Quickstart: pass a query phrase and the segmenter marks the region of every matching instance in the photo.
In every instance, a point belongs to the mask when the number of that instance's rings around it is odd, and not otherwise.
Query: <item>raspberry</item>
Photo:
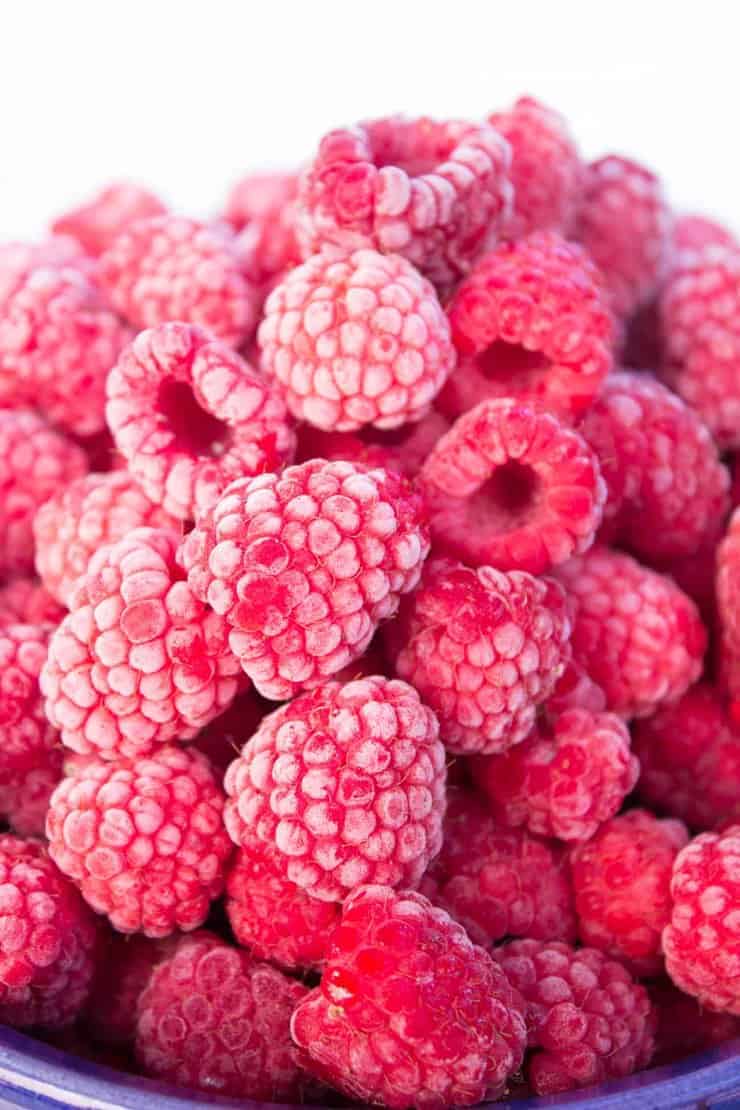
[[[658,820],[648,811],[635,809],[605,822],[588,843],[574,846],[570,858],[581,941],[623,962],[638,975],[655,975],[662,969],[661,933],[671,916],[670,887],[671,872],[676,855],[688,843],[688,833],[682,822],[674,820]]]
[[[78,241],[67,235],[51,235],[42,241],[33,243],[16,241],[0,243],[0,299],[4,301],[7,296],[26,272],[40,268],[51,268],[72,267],[87,275],[94,274],[94,264]]]
[[[625,716],[648,716],[660,706],[677,700],[700,675],[707,636],[695,605],[671,580],[643,566],[627,555],[597,546],[586,554],[572,559],[557,568],[556,575],[565,586],[574,615],[571,641],[574,659],[604,691],[609,711]]]
[[[275,850],[283,876],[315,898],[328,902],[340,901],[363,882],[415,886],[441,846],[446,776],[444,750],[439,740],[437,718],[407,683],[375,676],[344,684],[328,682],[268,715],[226,773],[225,786],[229,798],[224,815],[227,829],[235,844],[244,845],[254,836]]]
[[[162,201],[147,189],[129,182],[113,182],[102,189],[90,200],[56,218],[52,225],[52,231],[57,234],[71,236],[80,243],[89,255],[98,256],[106,250],[120,233],[128,229],[135,221],[163,215],[168,211]]]
[[[13,831],[22,837],[44,838],[45,832],[45,823],[51,795],[63,776],[63,752],[60,745],[39,753],[33,763],[22,770],[0,773],[0,814],[7,822]]]
[[[738,247],[738,241],[736,237],[731,231],[712,219],[699,214],[685,214],[674,219],[672,230],[672,238],[674,250],[683,254],[687,252],[700,252],[713,247]]]
[[[459,355],[459,366],[440,397],[440,406],[447,416],[457,416],[483,399],[505,397],[540,405],[562,417],[573,418],[587,410],[612,365],[613,326],[600,276],[583,249],[553,233],[537,232],[515,243],[506,242],[482,258],[468,278],[460,285],[449,311],[453,339]]]
[[[261,293],[267,293],[279,276],[299,263],[301,259],[295,232],[295,202],[298,185],[298,176],[292,173],[278,174],[251,174],[236,184],[229,197],[224,218],[236,229],[242,231],[239,241],[245,260],[245,271]]]
[[[141,932],[152,938],[167,936],[176,929],[187,931],[200,927],[208,914],[210,902],[222,892],[231,846],[222,825],[224,795],[206,758],[197,752],[164,746],[151,757],[112,762],[96,759],[78,761],[53,793],[47,818],[48,851],[60,870],[71,877],[95,912],[105,914],[118,932]]]
[[[85,1012],[85,1022],[90,1034],[97,1042],[107,1045],[132,1046],[135,1037],[138,1005],[140,997],[150,980],[154,970],[161,961],[171,953],[176,943],[175,939],[153,940],[145,936],[110,933],[105,956],[99,966]]]
[[[508,216],[513,192],[509,177],[510,149],[503,137],[490,126],[460,121],[442,121],[394,116],[361,123],[352,128],[332,131],[322,138],[316,157],[302,176],[299,189],[298,241],[306,257],[328,242],[344,248],[371,247],[384,253],[401,254],[438,285],[449,286],[468,270],[473,260],[502,228]]]
[[[679,854],[674,864],[671,886],[673,903],[671,920],[662,933],[668,975],[680,989],[697,998],[700,1004],[712,1010],[740,1015],[740,916],[737,909],[740,898],[740,826],[733,825],[720,832],[706,832],[696,837]]]
[[[242,271],[239,251],[232,235],[226,231],[178,216],[165,215],[135,222],[118,235],[100,258],[100,279],[115,309],[136,328],[149,328],[173,320],[202,326],[224,341],[236,346],[246,339],[253,328],[256,314],[255,291]]]
[[[0,918],[2,922],[0,941],[0,1021],[17,1028],[40,1027],[53,1029],[73,1023],[85,1004],[97,958],[98,934],[96,922],[74,887],[58,870],[39,843],[3,834],[0,838]]]
[[[305,423],[298,428],[297,461],[301,462],[316,458],[356,462],[372,468],[381,467],[388,470],[394,470],[409,477],[414,477],[437,442],[449,429],[449,422],[438,412],[431,410],[426,416],[412,424],[386,431],[366,427],[358,433],[324,432]]]
[[[562,847],[551,841],[542,840],[523,831],[507,829],[496,822],[482,801],[470,791],[457,789],[450,792],[441,852],[422,880],[420,891],[436,905],[445,910],[464,927],[473,941],[487,948],[504,937],[533,937],[544,940],[556,939],[575,940],[576,922],[567,857]]]
[[[175,517],[185,520],[212,506],[223,489],[234,479],[280,469],[292,456],[295,444],[284,403],[262,378],[228,345],[197,326],[167,322],[139,334],[119,359],[108,378],[107,418],[116,443],[149,497]]]
[[[286,209],[296,197],[298,188],[298,174],[293,172],[258,173],[245,174],[232,188],[227,199],[223,218],[237,231],[239,231],[263,217],[267,218]]]
[[[552,720],[569,710],[576,709],[586,710],[593,714],[600,714],[606,710],[606,698],[603,691],[588,675],[582,667],[571,659],[567,665],[550,696],[543,705],[548,718]]]
[[[656,1053],[653,1062],[657,1065],[678,1061],[696,1052],[710,1048],[740,1036],[740,1019],[728,1014],[720,1014],[705,1010],[692,998],[680,991],[667,980],[662,980],[649,986],[650,997],[657,1014]]]
[[[734,702],[740,701],[740,509],[736,509],[731,517],[726,535],[717,549],[716,576],[716,600],[721,630],[722,676],[723,682]]]
[[[43,585],[30,578],[18,577],[12,579],[0,588],[0,626],[8,624],[58,624],[66,612],[64,606],[59,604]]]
[[[525,741],[503,755],[478,757],[473,764],[473,780],[483,790],[492,806],[494,815],[505,825],[513,827],[525,826],[530,832],[567,841],[583,841],[592,836],[603,822],[614,816],[628,793],[634,788],[639,772],[639,763],[630,751],[629,733],[623,722],[612,714],[595,714],[583,709],[572,709],[558,716],[551,727],[537,726]]]
[[[64,745],[81,754],[111,759],[149,754],[165,741],[189,739],[230,704],[240,687],[238,662],[228,650],[226,622],[195,599],[175,562],[177,535],[163,530],[140,528],[115,544],[98,549],[74,593],[71,612],[54,632],[41,678],[48,719],[60,729]]]
[[[420,587],[404,604],[398,621],[388,628],[386,641],[398,675],[411,683],[439,717],[442,740],[450,751],[460,754],[501,752],[523,740],[533,726],[537,707],[549,697],[567,662],[570,627],[560,586],[548,579],[536,579],[524,572],[501,572],[487,566],[473,570],[447,559],[436,559],[427,567]]]
[[[136,1057],[146,1073],[187,1087],[237,1098],[287,1102],[300,1100],[301,1075],[288,1029],[292,1011],[307,993],[305,987],[273,968],[254,960],[207,931],[180,939],[171,954],[158,965],[140,999],[136,1031]]]
[[[628,1075],[648,1064],[653,1054],[656,1018],[645,988],[635,982],[624,967],[593,948],[574,949],[565,943],[527,939],[512,942],[493,952],[512,985],[525,998],[529,1045],[533,1050],[526,1071],[532,1090],[539,1095],[553,1094]]]
[[[307,1068],[361,1103],[380,1103],[390,1108],[455,1106],[468,1105],[504,1093],[508,1077],[520,1067],[526,1037],[519,998],[490,956],[471,942],[460,925],[417,893],[395,892],[379,885],[360,888],[344,905],[340,927],[334,933],[320,987],[310,992],[294,1012],[290,1029]]]
[[[579,434],[561,425],[555,417],[510,399],[485,400],[461,416],[430,452],[421,470],[420,482],[431,509],[432,537],[439,549],[474,565],[489,564],[503,571],[518,569],[540,574],[593,544],[607,494],[595,454]]]
[[[423,417],[456,363],[448,322],[433,287],[403,257],[362,249],[347,253],[332,251],[313,256],[288,274],[269,296],[258,335],[263,372],[279,381],[292,414],[324,430],[353,431],[369,425],[379,428],[394,428]]]
[[[33,563],[33,547],[32,522],[37,509],[50,497],[72,480],[84,474],[87,468],[84,451],[51,429],[38,417],[31,412],[13,412],[0,409],[0,574],[16,574],[31,571]]]
[[[316,460],[289,468],[280,476],[272,474],[234,482],[186,538],[180,553],[194,592],[231,624],[230,645],[260,694],[278,701],[323,681],[362,656],[379,624],[395,615],[401,596],[416,587],[429,547],[426,513],[421,497],[398,474],[348,463]]]
[[[39,685],[39,674],[46,659],[50,629],[46,626],[23,624],[10,624],[0,630],[0,782],[10,775],[28,771],[53,748],[59,746],[59,733],[46,720]]]

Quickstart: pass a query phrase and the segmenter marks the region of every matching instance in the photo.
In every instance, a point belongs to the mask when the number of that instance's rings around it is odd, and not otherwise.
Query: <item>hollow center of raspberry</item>
[[[540,478],[532,468],[515,460],[511,460],[496,470],[471,499],[470,506],[474,519],[480,518],[481,524],[489,533],[493,527],[503,532],[524,523],[532,515],[540,489]]]
[[[550,363],[541,352],[528,350],[521,346],[497,340],[475,357],[476,366],[483,375],[490,380],[496,379],[516,385],[518,390],[525,389],[550,368]]]
[[[160,386],[158,398],[158,409],[166,420],[175,438],[175,449],[191,455],[206,455],[219,456],[225,452],[230,432],[227,425],[202,408],[197,401],[190,385],[186,382],[168,379]]]

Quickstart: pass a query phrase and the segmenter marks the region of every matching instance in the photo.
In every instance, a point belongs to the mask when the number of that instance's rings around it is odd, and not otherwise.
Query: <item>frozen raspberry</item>
[[[238,345],[247,338],[255,323],[255,290],[242,271],[240,254],[234,239],[225,229],[212,227],[178,216],[164,215],[134,222],[116,237],[100,259],[100,279],[115,309],[136,328],[150,328],[169,321],[180,321],[205,327],[219,338],[233,345]]]
[[[0,587],[0,626],[15,623],[41,625],[46,624],[57,625],[66,613],[64,606],[59,604],[44,586],[30,577],[15,577]]]
[[[558,716],[551,726],[540,725],[519,745],[502,755],[478,757],[473,764],[473,779],[489,800],[494,814],[504,825],[514,827],[525,826],[530,832],[567,841],[581,841],[590,838],[602,823],[616,814],[626,796],[634,788],[639,772],[639,761],[631,754],[629,732],[620,718],[608,713],[595,714],[583,709],[572,709]]]
[[[649,986],[649,993],[657,1015],[656,1051],[653,1063],[657,1065],[676,1062],[692,1054],[721,1044],[729,1040],[740,1037],[740,1019],[729,1014],[712,1012],[701,1007],[697,1000],[681,992],[667,980],[662,980]]]
[[[162,746],[152,757],[112,762],[94,759],[75,762],[52,796],[47,819],[48,851],[59,868],[73,879],[83,896],[96,912],[107,915],[114,928],[121,932],[141,932],[152,938],[167,936],[177,929],[188,931],[200,926],[208,914],[210,903],[223,890],[227,862],[232,849],[222,823],[224,795],[206,758],[198,752]]]
[[[229,799],[225,811],[225,824],[235,844],[244,845],[254,836],[275,850],[282,874],[313,897],[328,902],[340,901],[362,883],[378,882],[393,886],[415,886],[441,846],[446,784],[445,753],[439,740],[437,718],[420,700],[415,690],[404,682],[373,676],[342,685],[329,681],[269,714],[226,773],[225,786]]]
[[[57,234],[71,236],[80,243],[89,255],[98,256],[106,250],[120,233],[128,229],[135,221],[163,215],[168,211],[163,202],[152,192],[138,185],[127,182],[115,182],[106,186],[91,199],[78,207],[70,210],[55,219],[52,225],[52,231]]]
[[[625,716],[648,716],[660,706],[677,700],[700,675],[707,637],[696,606],[670,579],[643,566],[629,556],[603,547],[596,547],[583,556],[573,558],[556,569],[556,575],[565,587],[573,612],[572,646],[574,659],[604,691],[609,711]]]
[[[525,998],[529,1045],[533,1050],[526,1069],[527,1079],[536,1095],[549,1095],[628,1075],[650,1063],[654,1048],[656,1017],[645,988],[636,983],[624,966],[592,948],[575,949],[564,943],[524,939],[507,944],[493,953],[513,986]]]
[[[82,900],[73,884],[60,873],[39,843],[3,834],[0,838],[0,1002],[0,1021],[16,1028],[38,1027],[54,1029],[73,1023],[85,1004],[97,958],[98,932],[94,917]]]
[[[54,234],[39,242],[12,241],[0,243],[0,300],[4,300],[24,274],[34,269],[47,268],[73,267],[88,275],[93,274],[95,265],[79,242],[69,235]]]
[[[83,755],[98,755],[105,759],[146,755],[163,742],[189,739],[230,704],[240,687],[238,662],[228,649],[226,622],[196,599],[175,563],[176,533],[141,527],[116,544],[98,549],[72,597],[72,610],[53,634],[41,679],[48,718],[60,730],[66,746]]]
[[[262,173],[258,172],[246,174],[230,190],[223,215],[225,219],[236,231],[240,231],[255,221],[263,217],[267,218],[286,209],[295,198],[298,190],[298,174],[294,172],[286,172]]]
[[[550,696],[569,658],[568,640],[570,629],[561,588],[549,579],[536,579],[524,572],[501,572],[487,566],[473,570],[447,559],[436,559],[428,566],[418,590],[404,603],[399,620],[387,628],[386,641],[398,675],[411,683],[439,717],[442,740],[450,752],[461,754],[501,752],[523,740],[533,726],[537,707]]]
[[[671,886],[673,904],[671,920],[662,933],[668,975],[681,990],[697,998],[700,1004],[710,1009],[740,1016],[740,915],[737,910],[740,899],[740,825],[731,825],[721,832],[706,832],[696,837],[679,854],[674,864]]]
[[[506,226],[507,236],[517,239],[537,230],[553,230],[568,235],[573,225],[581,199],[585,176],[585,167],[563,117],[558,113],[531,97],[521,97],[509,110],[491,114],[487,120],[509,142],[512,152],[510,176],[514,187],[514,199],[512,215]]]
[[[84,452],[59,434],[53,431],[38,417],[30,412],[17,412],[0,409],[0,574],[17,574],[32,570],[34,548],[32,524],[35,513],[44,502],[71,481],[85,473],[87,468]]]
[[[200,731],[193,741],[193,747],[203,753],[222,777],[231,762],[239,755],[242,748],[249,738],[256,732],[261,720],[275,706],[259,697],[251,687],[239,695],[224,712],[220,714]]]
[[[148,1074],[184,1086],[235,1098],[283,1102],[298,1102],[302,1085],[296,1050],[290,1040],[289,1024],[292,1012],[308,992],[305,987],[274,968],[253,960],[247,953],[230,946],[211,933],[202,931],[180,940],[170,954],[155,969],[139,1001],[135,1044],[137,1060]]]
[[[557,418],[511,399],[485,400],[461,416],[428,455],[420,474],[420,484],[430,506],[432,537],[438,548],[473,565],[489,564],[503,571],[517,569],[539,574],[591,546],[600,523],[606,490],[595,454],[579,434],[560,424]]]
[[[412,424],[386,431],[367,427],[356,433],[322,431],[308,424],[302,424],[298,430],[297,461],[301,462],[316,458],[357,462],[372,468],[380,467],[414,477],[435,445],[449,429],[449,422],[438,412],[431,410],[426,416]]]
[[[601,277],[581,247],[566,242],[554,233],[539,232],[515,243],[506,242],[482,258],[458,290],[449,311],[453,339],[459,355],[459,365],[441,395],[440,406],[445,415],[457,416],[485,398],[505,397],[536,404],[570,419],[587,410],[612,364],[613,323],[607,307]]]
[[[278,701],[323,681],[362,656],[379,624],[396,614],[401,595],[416,587],[429,547],[426,511],[422,498],[400,475],[347,462],[315,460],[286,469],[281,476],[272,474],[234,482],[185,539],[181,552],[193,591],[231,624],[230,645],[260,694]]]
[[[290,1029],[308,1070],[362,1103],[379,1103],[390,1108],[461,1106],[502,1095],[510,1075],[520,1067],[526,1036],[519,997],[489,955],[471,942],[461,926],[417,893],[365,885],[345,902],[340,925],[333,935],[321,984],[296,1008]]]
[[[63,776],[63,764],[64,754],[60,745],[40,752],[32,764],[21,770],[8,772],[0,772],[0,813],[14,832],[23,837],[43,838],[45,834],[45,823],[51,795]]]
[[[522,830],[508,829],[497,823],[479,797],[470,791],[458,789],[450,792],[441,852],[425,875],[420,888],[421,893],[449,913],[463,926],[473,941],[487,948],[504,937],[533,937],[544,940],[575,940],[576,921],[566,853],[560,845],[530,835]]]
[[[672,227],[672,238],[674,251],[683,255],[687,252],[697,253],[713,247],[738,247],[738,241],[734,233],[716,221],[700,214],[685,214],[675,218]]]
[[[571,709],[586,710],[594,714],[600,714],[606,710],[606,698],[602,689],[593,681],[582,667],[571,659],[563,672],[552,693],[544,704],[545,714],[551,720]]]
[[[395,428],[423,417],[456,363],[447,319],[432,285],[403,258],[361,248],[350,253],[328,252],[316,255],[289,273],[269,296],[258,335],[262,370],[281,384],[289,409],[297,417],[325,430],[353,431],[369,425],[379,428]]]
[[[156,967],[173,949],[177,941],[173,938],[154,940],[144,936],[111,933],[95,977],[85,1012],[85,1023],[91,1037],[97,1042],[108,1045],[132,1046],[135,1037],[138,1005],[140,997],[147,986]]]
[[[444,121],[396,116],[378,119],[328,133],[321,141],[317,155],[300,180],[298,220],[299,242],[306,257],[328,242],[344,248],[371,247],[382,252],[403,255],[439,286],[449,286],[468,270],[473,260],[505,226],[514,192],[509,178],[510,148],[502,136],[490,126],[460,121]]]
[[[278,276],[301,262],[295,229],[295,203],[298,186],[298,175],[291,173],[278,174],[251,174],[242,179],[233,189],[229,196],[224,217],[237,231],[241,231],[239,244],[245,260],[245,271],[260,292],[267,293]]]
[[[661,934],[671,914],[670,881],[673,864],[677,854],[689,842],[685,824],[675,820],[659,820],[647,810],[635,809],[605,822],[591,840],[572,849],[570,859],[580,938],[583,944],[590,945],[623,962],[638,975],[654,975],[662,969]]]
[[[39,674],[46,660],[50,630],[49,626],[23,624],[11,624],[0,628],[0,781],[9,775],[29,770],[51,749],[59,746],[59,733],[46,719],[39,684]]]
[[[178,323],[166,323],[140,333],[120,357],[108,380],[107,419],[117,445],[148,496],[176,518],[186,520],[211,507],[224,488],[234,479],[277,470],[292,457],[296,441],[282,400],[263,378],[230,347],[199,327]]]
[[[740,702],[740,509],[736,509],[731,517],[727,533],[717,549],[716,576],[716,588],[717,606],[721,631],[721,671],[723,683],[734,703]]]

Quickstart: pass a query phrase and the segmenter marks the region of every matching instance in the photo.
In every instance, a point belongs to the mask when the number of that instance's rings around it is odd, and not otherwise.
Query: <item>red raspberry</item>
[[[677,700],[700,675],[707,637],[696,606],[670,579],[643,566],[627,555],[597,546],[586,554],[572,559],[557,568],[556,575],[566,588],[574,615],[571,641],[574,659],[604,691],[609,711],[625,716],[648,716],[660,706]]]
[[[2,925],[0,940],[0,1021],[16,1028],[39,1027],[53,1029],[71,1024],[79,1015],[86,1001],[97,958],[98,932],[94,918],[74,887],[58,870],[39,843],[3,834],[0,838],[0,918]]]
[[[67,235],[52,235],[40,242],[31,242],[13,241],[0,243],[0,300],[4,301],[25,273],[38,268],[50,268],[73,267],[86,274],[94,274],[94,263],[77,240]]]
[[[173,320],[203,326],[225,342],[237,345],[247,338],[255,323],[255,290],[242,271],[240,254],[233,236],[222,228],[209,227],[197,221],[170,214],[134,222],[116,238],[100,258],[100,279],[115,309],[136,328],[149,328]]]
[[[427,568],[420,587],[404,604],[399,620],[387,629],[386,641],[398,675],[411,683],[439,717],[442,740],[450,751],[460,754],[501,752],[523,740],[533,726],[537,707],[549,697],[569,658],[568,638],[571,631],[560,587],[549,579],[536,579],[524,572],[501,572],[487,566],[473,570],[447,559],[435,559]]]
[[[224,488],[234,479],[276,470],[292,458],[295,440],[282,399],[234,350],[199,327],[177,323],[166,323],[143,332],[124,351],[108,377],[107,419],[117,445],[149,497],[177,518],[186,520],[211,507]]]
[[[578,1088],[627,1075],[646,1066],[653,1056],[656,1018],[645,988],[635,982],[624,967],[593,948],[574,949],[567,944],[526,939],[512,942],[493,952],[513,986],[525,999],[529,1046],[535,1050],[530,1056],[526,1072],[530,1085],[537,1095],[547,1095]]]
[[[226,773],[226,826],[235,844],[245,845],[255,836],[276,851],[282,874],[312,896],[326,902],[340,901],[362,883],[378,882],[393,886],[415,886],[441,846],[446,784],[445,753],[439,740],[437,718],[420,700],[415,690],[403,682],[375,676],[344,684],[329,681],[269,714]]]
[[[574,709],[586,710],[593,714],[600,714],[606,710],[606,698],[603,691],[589,676],[581,666],[571,659],[567,665],[550,696],[543,705],[548,719],[553,720],[566,711]]]
[[[135,221],[166,214],[167,209],[163,202],[152,192],[138,185],[120,180],[107,185],[88,201],[56,218],[52,225],[52,231],[57,234],[71,236],[79,242],[89,255],[98,256],[106,250],[120,233],[128,229]]]
[[[461,363],[440,397],[440,407],[449,416],[457,416],[483,399],[506,397],[543,406],[561,416],[571,418],[587,410],[612,364],[613,323],[606,304],[601,276],[582,249],[552,233],[537,232],[515,243],[506,242],[484,257],[458,289],[449,311],[453,338]]]
[[[420,892],[449,913],[463,926],[473,941],[487,948],[506,937],[534,937],[544,940],[575,940],[576,922],[567,857],[561,845],[531,836],[522,830],[510,830],[498,824],[479,797],[470,791],[457,789],[450,792],[441,852],[422,880]]]
[[[680,991],[667,980],[662,980],[649,986],[650,997],[657,1014],[656,1053],[654,1059],[656,1065],[676,1062],[692,1054],[740,1037],[740,1018],[727,1014],[719,1014],[703,1009],[696,1000]]]
[[[671,922],[662,933],[667,973],[680,989],[697,998],[701,1005],[717,1011],[740,1015],[740,915],[737,910],[740,899],[740,825],[731,825],[721,832],[706,832],[696,837],[679,854],[674,864],[671,886],[673,904]]]
[[[229,192],[223,216],[226,221],[237,231],[242,231],[247,226],[263,217],[267,217],[285,210],[296,197],[298,189],[298,174],[294,172],[282,172],[264,173],[248,173],[236,183]]]
[[[353,431],[367,425],[392,429],[423,417],[455,365],[455,352],[451,342],[449,324],[432,285],[403,258],[363,249],[344,254],[336,251],[317,254],[288,274],[269,296],[258,335],[262,370],[280,383],[292,414],[324,430]]]
[[[226,622],[196,600],[175,563],[178,536],[163,530],[140,528],[116,544],[98,549],[72,597],[72,611],[54,632],[41,678],[48,719],[61,730],[64,745],[79,753],[113,759],[149,754],[165,741],[189,739],[230,705],[240,686],[238,662],[228,650]]]
[[[361,887],[344,905],[340,927],[334,933],[320,987],[310,992],[297,1008],[291,1022],[292,1037],[302,1051],[305,1067],[361,1103],[379,1103],[390,1108],[461,1106],[502,1095],[510,1076],[520,1066],[526,1037],[520,999],[489,955],[470,941],[462,927],[420,895],[379,886]]]
[[[177,941],[173,938],[154,940],[144,936],[110,933],[106,950],[95,977],[85,1013],[85,1025],[96,1042],[108,1045],[132,1046],[136,1033],[137,1011],[140,997],[147,986],[155,969],[162,960],[172,952]]]
[[[136,1032],[136,1058],[147,1073],[182,1086],[241,1099],[287,1102],[299,1101],[302,1085],[296,1050],[290,1040],[289,1025],[292,1012],[308,990],[273,967],[255,961],[209,932],[202,931],[180,940],[170,955],[159,964],[140,998]]]
[[[661,934],[671,914],[670,881],[674,858],[689,840],[685,824],[675,820],[658,820],[648,811],[635,809],[605,822],[590,841],[573,847],[570,857],[581,941],[623,962],[638,975],[655,975],[662,969]]]
[[[431,509],[432,536],[439,549],[474,565],[489,564],[500,570],[521,569],[537,574],[589,548],[599,527],[606,493],[596,456],[579,434],[560,424],[556,417],[509,399],[485,400],[459,418],[428,455],[420,474],[420,483]]]
[[[49,750],[59,746],[59,734],[46,720],[39,685],[39,675],[46,659],[50,630],[49,626],[22,624],[10,624],[0,630],[0,782],[10,775],[28,771],[40,761]]]
[[[47,818],[49,853],[60,869],[72,878],[94,911],[107,915],[114,928],[121,932],[141,932],[150,937],[165,937],[177,929],[188,931],[200,926],[208,914],[210,902],[222,892],[231,845],[221,823],[225,797],[206,758],[198,752],[164,746],[150,757],[112,762],[96,759],[75,762],[53,794]]]
[[[637,782],[640,763],[631,753],[629,733],[623,722],[612,713],[595,714],[583,709],[572,709],[558,716],[551,727],[537,726],[525,741],[503,755],[481,756],[473,764],[473,780],[483,790],[492,806],[494,815],[505,825],[513,827],[525,826],[530,832],[567,841],[588,840],[602,823],[615,815]]]
[[[207,757],[221,778],[230,764],[239,754],[245,743],[256,731],[262,718],[275,706],[260,698],[251,687],[239,695],[230,706],[209,723],[193,740],[193,746]]]
[[[733,233],[715,220],[699,214],[684,214],[675,218],[672,227],[672,238],[674,250],[683,254],[687,252],[700,252],[713,247],[738,247],[738,240]]]
[[[58,624],[66,612],[64,606],[59,604],[43,585],[30,578],[18,577],[12,579],[0,588],[0,626],[8,624]]]
[[[716,595],[721,634],[721,670],[723,683],[734,703],[740,702],[740,509],[736,509],[731,517],[726,535],[717,549],[716,576]],[[737,708],[733,706],[733,713],[737,718]]]
[[[450,428],[449,422],[438,412],[431,410],[426,416],[412,424],[386,431],[367,427],[356,433],[321,431],[308,424],[301,425],[298,430],[297,461],[301,462],[316,458],[356,462],[372,468],[380,467],[414,477],[437,442]]]
[[[7,822],[13,831],[22,837],[44,838],[45,834],[45,823],[51,795],[63,776],[63,751],[60,746],[41,752],[33,763],[23,770],[0,774],[0,814]]]
[[[509,177],[510,147],[492,127],[464,121],[444,121],[396,116],[361,123],[352,128],[332,131],[323,137],[315,159],[302,176],[299,191],[299,242],[305,258],[327,243],[350,249],[369,246],[384,253],[402,254],[439,286],[449,286],[468,270],[472,261],[500,230],[508,217],[513,191]]]
[[[225,214],[226,220],[237,230],[241,230],[239,245],[245,259],[245,272],[261,294],[266,294],[280,275],[300,263],[301,259],[295,232],[295,204],[299,178],[293,173],[280,174],[252,174],[239,181],[230,194]]]
[[[426,512],[421,496],[398,474],[348,463],[316,460],[289,468],[280,476],[272,474],[234,482],[186,538],[180,552],[194,592],[231,624],[230,645],[260,693],[275,700],[286,699],[302,688],[315,686],[362,656],[379,624],[395,615],[401,596],[416,587],[429,546]]]

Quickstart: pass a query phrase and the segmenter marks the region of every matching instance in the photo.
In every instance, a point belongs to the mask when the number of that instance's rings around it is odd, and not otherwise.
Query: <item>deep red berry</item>
[[[55,234],[73,236],[90,255],[98,256],[108,248],[117,236],[137,220],[164,215],[167,210],[163,202],[149,190],[130,182],[120,181],[107,185],[88,201],[56,218],[51,226]]]
[[[230,763],[238,756],[245,743],[256,731],[262,718],[275,706],[258,696],[251,687],[239,694],[231,704],[200,731],[192,742],[192,746],[203,753],[222,777]]]

